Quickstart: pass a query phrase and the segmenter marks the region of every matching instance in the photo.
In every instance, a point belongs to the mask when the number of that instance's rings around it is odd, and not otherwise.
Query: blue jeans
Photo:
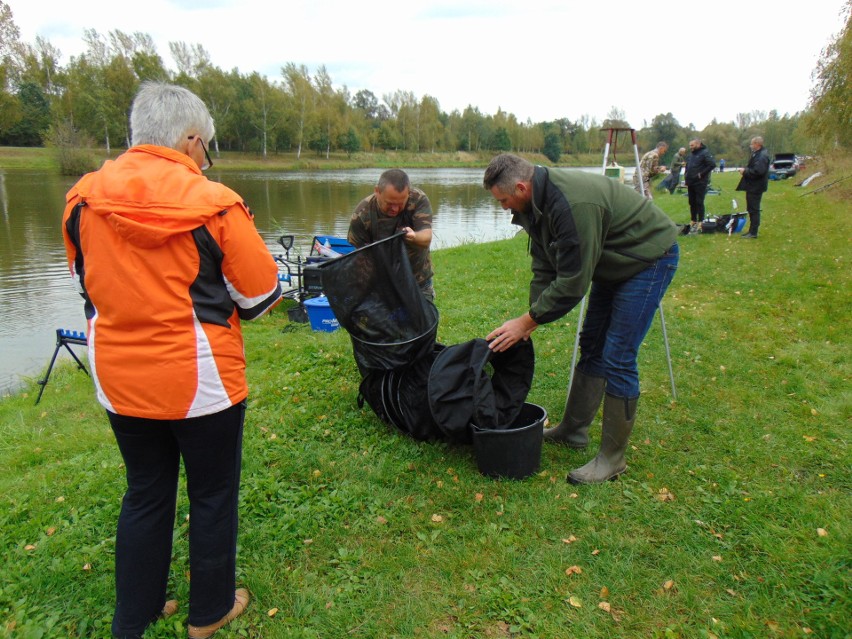
[[[612,395],[631,399],[639,396],[640,392],[637,360],[638,350],[650,327],[656,310],[674,276],[679,258],[678,244],[674,244],[667,253],[650,266],[628,280],[612,285],[593,283],[590,291],[587,311],[580,336],[580,357],[577,367],[586,375],[606,378],[606,392]]]
[[[117,528],[115,557],[116,605],[111,631],[117,637],[140,637],[146,628],[159,614],[165,602],[171,557],[180,461],[182,456],[186,473],[190,518],[189,534],[190,586],[189,623],[201,626],[216,622],[231,610],[234,600],[237,530],[237,511],[241,464],[242,439],[245,405],[240,403],[216,414],[180,420],[154,420],[107,413],[126,467],[127,490],[123,499]]]

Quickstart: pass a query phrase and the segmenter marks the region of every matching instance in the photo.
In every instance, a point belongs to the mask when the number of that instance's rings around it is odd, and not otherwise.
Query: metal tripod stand
[[[605,175],[610,148],[613,148],[613,158],[615,158],[615,151],[613,147],[617,145],[617,136],[619,131],[630,131],[636,163],[636,170],[638,174],[638,184],[643,185],[638,148],[635,129],[629,128],[610,128],[601,130],[608,131],[608,136],[604,151],[603,164],[603,170]],[[566,397],[570,393],[577,358],[580,336],[585,315],[585,310],[588,294],[581,299],[580,307],[568,385]],[[677,401],[677,396],[670,351],[662,302],[660,301],[658,308],[667,360],[673,399]]]

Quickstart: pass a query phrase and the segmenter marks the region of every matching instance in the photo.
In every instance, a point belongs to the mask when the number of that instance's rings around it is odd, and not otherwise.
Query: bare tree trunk
[[[327,138],[326,159],[328,160],[330,157],[330,121],[327,121]]]

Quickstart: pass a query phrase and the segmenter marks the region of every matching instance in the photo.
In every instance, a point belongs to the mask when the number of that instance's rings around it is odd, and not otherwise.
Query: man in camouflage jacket
[[[666,142],[661,141],[657,143],[656,148],[646,153],[642,158],[639,165],[642,177],[642,189],[639,185],[639,171],[635,172],[633,176],[633,182],[635,190],[649,199],[653,199],[650,187],[650,183],[653,177],[665,171],[666,167],[660,164],[660,159],[665,153],[668,147]]]

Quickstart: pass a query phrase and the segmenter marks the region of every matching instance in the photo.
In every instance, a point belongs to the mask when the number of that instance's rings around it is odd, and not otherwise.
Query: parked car
[[[788,178],[795,175],[799,167],[797,156],[793,153],[776,153],[770,165],[769,178],[775,180]]]

